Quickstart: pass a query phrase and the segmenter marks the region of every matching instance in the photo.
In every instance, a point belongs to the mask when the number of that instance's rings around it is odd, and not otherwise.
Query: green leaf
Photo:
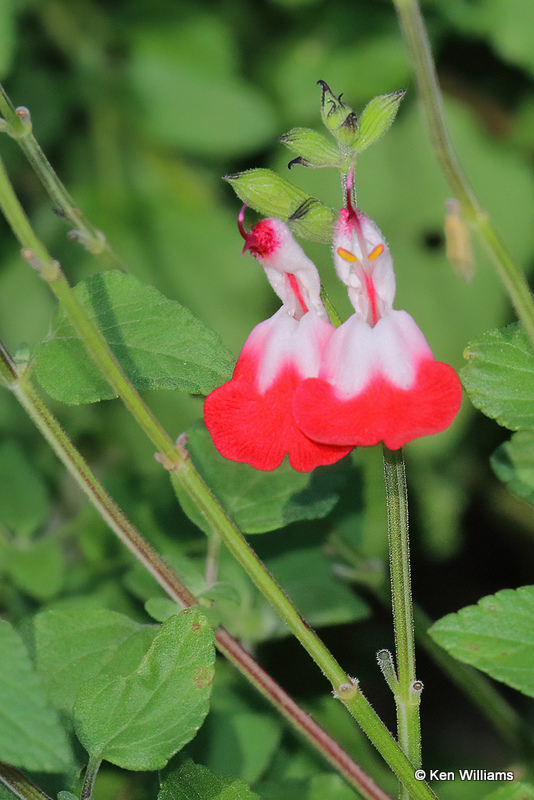
[[[234,359],[215,333],[176,301],[169,300],[152,287],[143,284],[131,275],[111,271],[94,275],[78,284],[74,291],[91,319],[97,322],[122,368],[138,390],[157,389],[176,389],[194,394],[206,394],[230,376]],[[54,318],[54,337],[41,343],[36,352],[36,374],[43,388],[55,399],[71,404],[94,402],[116,396],[90,357],[64,313],[59,309]]]
[[[84,684],[76,700],[74,712],[76,730],[81,742],[94,760],[104,759],[125,769],[138,770],[161,770],[170,758],[192,739],[201,725],[208,711],[214,665],[213,634],[205,618],[198,608],[190,608],[170,617],[163,623],[146,655],[130,673],[117,675],[117,671],[101,673]]]
[[[247,534],[262,533],[280,528],[292,522],[321,518],[327,515],[336,504],[346,476],[344,462],[339,462],[336,466],[318,468],[311,473],[296,472],[286,460],[278,469],[267,472],[257,470],[248,465],[227,460],[217,452],[204,425],[199,423],[189,429],[187,447],[193,461],[206,482],[216,494],[239,527]],[[180,492],[179,500],[190,519],[202,529],[206,531],[206,523],[185,492]]]
[[[334,211],[319,201],[270,170],[258,168],[249,170],[224,178],[229,182],[239,198],[260,213],[268,217],[277,217],[287,221],[296,233],[312,241],[323,242],[330,242],[336,216]]]
[[[488,332],[474,342],[470,342],[465,352],[468,363],[461,371],[461,379],[474,405],[503,426],[513,430],[524,428],[534,428],[534,351],[520,323],[514,323],[504,328]]]
[[[343,582],[334,575],[331,563],[327,560],[319,547],[310,547],[292,550],[275,557],[266,559],[267,566],[307,621],[314,627],[320,627],[343,624],[363,619],[369,615],[368,605]],[[287,635],[287,627],[280,622],[276,625],[275,635]]]
[[[280,744],[283,730],[278,720],[269,715],[239,708],[239,700],[230,694],[227,698],[227,705],[220,710],[212,709],[206,724],[199,735],[199,741],[195,743],[194,752],[203,756],[207,766],[214,771],[234,775],[238,775],[251,784],[259,780],[271,762]]]
[[[298,156],[302,161],[303,165],[311,167],[341,167],[341,157],[338,148],[331,143],[321,134],[312,129],[296,127],[279,137],[279,140]]]
[[[48,600],[58,594],[63,583],[65,565],[61,546],[57,539],[48,537],[33,541],[13,542],[4,555],[4,561],[5,567],[16,586],[31,597],[41,601]]]
[[[15,766],[33,771],[54,772],[66,771],[71,763],[70,748],[65,734],[54,711],[47,705],[45,693],[32,666],[20,635],[5,621],[0,621],[0,663],[2,667],[0,671],[0,760]]]
[[[14,441],[9,439],[0,444],[0,520],[13,532],[22,536],[28,536],[47,518],[49,511],[49,504],[46,488],[39,474],[34,468],[18,444]]]
[[[468,606],[456,613],[448,615],[437,622],[429,630],[431,637],[454,657],[485,672],[494,678],[530,696],[534,696],[534,586],[525,586],[515,590],[505,589],[492,596],[483,597],[476,606]]]
[[[483,800],[534,800],[534,788],[531,784],[514,782],[508,785],[500,787],[496,791],[484,796]]]
[[[379,96],[372,99],[367,105],[362,113],[360,120],[360,125],[357,138],[354,147],[357,152],[361,152],[374,143],[385,134],[392,124],[396,116],[400,104],[405,94],[405,90],[401,90],[388,94]]]
[[[497,476],[506,484],[510,490],[520,497],[534,504],[534,431],[519,431],[514,434],[509,441],[499,446],[492,455],[490,461],[492,467]]]
[[[195,764],[190,758],[177,770],[166,776],[162,783],[160,792],[157,800],[260,800],[243,781],[227,775],[217,774],[210,771],[207,767]]]
[[[124,675],[137,666],[149,648],[158,629],[155,625],[142,625],[121,614],[112,611],[75,609],[71,610],[53,610],[42,612],[34,620],[37,667],[50,698],[58,709],[71,712],[77,696],[82,686],[101,672],[111,673],[117,670]]]

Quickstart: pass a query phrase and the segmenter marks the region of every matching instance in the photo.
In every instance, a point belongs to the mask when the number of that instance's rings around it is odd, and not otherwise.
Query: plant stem
[[[22,800],[51,800],[51,798],[36,786],[17,769],[4,763],[0,763],[0,782],[6,786],[11,792]]]
[[[390,568],[396,653],[396,663],[398,683],[394,692],[397,710],[398,736],[401,747],[415,768],[421,766],[421,741],[419,711],[419,702],[422,684],[416,680],[415,667],[415,648],[413,614],[411,590],[408,521],[408,507],[405,468],[402,449],[390,450],[384,444],[383,452],[390,558]],[[410,797],[405,792],[401,797]]]
[[[524,274],[513,260],[507,248],[490,224],[487,213],[481,208],[456,155],[445,125],[442,97],[426,30],[417,0],[393,0],[399,17],[402,31],[412,60],[425,121],[436,158],[455,197],[460,201],[462,214],[477,233],[495,268],[531,341],[534,346],[534,301]]]
[[[247,572],[258,588],[275,607],[290,629],[330,681],[336,696],[342,701],[402,783],[412,790],[414,797],[423,799],[435,796],[428,787],[415,779],[412,766],[363,694],[340,666],[319,638],[303,619],[252,549],[199,474],[182,446],[174,446],[170,438],[124,374],[101,332],[85,312],[62,272],[58,263],[51,258],[32,230],[0,161],[0,205],[15,234],[23,246],[23,255],[49,284],[95,363],[158,450],[158,459],[169,471],[173,485],[185,490],[214,531],[218,532],[228,548]]]
[[[102,759],[96,759],[90,758],[86,768],[80,796],[80,800],[92,800],[94,785],[101,763]]]
[[[81,455],[31,385],[27,376],[19,374],[19,369],[0,341],[0,379],[13,393],[91,503],[110,528],[120,540],[146,568],[170,597],[182,607],[186,607],[198,604],[197,600],[159,554],[153,549],[100,484]],[[278,685],[230,635],[223,627],[213,631],[217,647],[238,669],[247,680],[286,718],[295,730],[303,735],[348,782],[369,800],[391,800],[372,780]]]
[[[15,109],[2,86],[0,84],[0,112],[5,123],[5,131],[17,142],[35,171],[53,202],[55,210],[72,224],[74,229],[71,233],[71,237],[81,242],[89,252],[103,260],[106,265],[124,270],[125,266],[108,244],[102,232],[95,228],[75,205],[74,201],[58,177],[32,133],[30,114],[26,108]]]

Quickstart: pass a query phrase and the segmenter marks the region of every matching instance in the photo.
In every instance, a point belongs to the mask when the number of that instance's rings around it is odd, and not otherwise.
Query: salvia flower
[[[287,453],[294,469],[306,472],[320,465],[333,463],[349,452],[353,446],[317,442],[307,437],[296,424],[291,411],[295,390],[304,379],[318,376],[325,347],[334,331],[320,298],[320,280],[316,268],[295,240],[286,225],[279,219],[265,219],[256,224],[248,234],[244,231],[242,210],[239,220],[239,228],[245,240],[243,252],[250,251],[262,266],[271,285],[282,301],[282,306],[273,316],[256,326],[247,339],[238,360],[231,380],[214,390],[206,399],[204,409],[205,423],[219,452],[228,459],[247,463],[261,470],[271,470],[279,466]]]
[[[373,222],[352,205],[350,194],[353,175],[349,175],[346,206],[340,212],[333,239],[334,264],[339,277],[347,285],[349,297],[354,307],[354,314],[331,334],[324,351],[318,376],[303,381],[294,392],[292,409],[297,425],[310,439],[331,445],[371,446],[383,441],[389,449],[397,449],[412,439],[441,431],[450,425],[461,403],[461,386],[458,376],[450,366],[435,360],[424,336],[411,316],[405,311],[391,308],[396,290],[391,254],[382,234]]]

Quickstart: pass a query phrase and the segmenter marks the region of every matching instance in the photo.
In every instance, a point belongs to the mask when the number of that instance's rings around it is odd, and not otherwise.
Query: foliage
[[[127,268],[103,272],[77,231],[68,230],[14,141],[1,133],[0,152],[35,230],[63,267],[90,316],[98,320],[127,374],[174,437],[186,430],[192,460],[256,550],[311,625],[317,628],[350,673],[358,676],[389,727],[394,728],[391,698],[374,662],[376,649],[392,645],[388,619],[381,610],[387,565],[382,480],[373,451],[356,452],[337,465],[303,476],[285,464],[271,474],[223,462],[200,423],[203,395],[230,375],[232,363],[250,329],[274,309],[271,292],[253,259],[240,259],[236,194],[258,212],[286,217],[321,270],[326,291],[344,317],[348,310],[326,247],[341,196],[336,171],[355,161],[358,203],[385,231],[397,267],[398,305],[415,316],[438,358],[460,368],[466,394],[460,419],[449,432],[408,446],[416,601],[437,619],[430,636],[456,658],[525,693],[511,696],[512,711],[532,715],[531,588],[534,485],[533,352],[482,249],[474,242],[477,270],[469,285],[461,281],[446,262],[443,221],[448,190],[429,151],[393,6],[368,0],[287,0],[214,2],[24,0],[0,3],[0,76],[15,104],[29,107],[35,135],[82,211],[97,225]],[[105,759],[95,786],[96,800],[131,792],[143,800],[157,796],[152,771],[162,769],[160,798],[348,800],[356,795],[228,668],[217,669],[213,688],[214,651],[210,623],[223,622],[318,719],[390,794],[397,784],[338,713],[327,710],[325,683],[240,566],[224,552],[214,586],[204,575],[206,521],[182,494],[180,509],[147,443],[89,359],[62,311],[55,309],[44,282],[20,258],[18,245],[3,222],[0,273],[0,337],[47,393],[64,426],[123,509],[201,599],[201,611],[180,612],[112,537],[6,390],[0,395],[0,760],[25,770],[50,795],[64,788],[80,794],[77,775],[88,759]],[[427,12],[453,139],[483,204],[520,264],[532,265],[534,64],[531,45],[534,6],[514,0],[429,0],[422,8]],[[464,709],[463,696],[422,656],[424,767],[514,769],[525,783],[496,788],[487,783],[453,781],[435,786],[442,800],[530,798],[533,760],[530,735],[507,736],[506,724]],[[328,129],[320,127],[320,79],[344,94],[322,108]],[[286,172],[288,149],[296,163]],[[358,123],[342,125],[354,113]]]

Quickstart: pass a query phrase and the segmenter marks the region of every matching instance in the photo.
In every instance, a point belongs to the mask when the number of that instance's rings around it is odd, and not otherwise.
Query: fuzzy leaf
[[[262,214],[268,217],[277,217],[287,221],[296,233],[312,241],[327,242],[331,240],[335,214],[333,210],[270,170],[257,168],[225,177],[240,199]]]
[[[153,625],[142,625],[122,614],[106,610],[77,610],[49,610],[37,615],[34,620],[37,666],[50,698],[57,708],[70,713],[82,686],[101,672],[111,673],[118,669],[124,674],[135,668],[150,646],[158,629]]]
[[[229,461],[217,452],[204,425],[199,422],[188,431],[187,447],[195,464],[207,483],[218,496],[233,519],[246,534],[261,533],[277,529],[295,521],[322,518],[330,512],[336,503],[345,480],[344,464],[319,468],[310,473],[297,472],[286,462],[276,469],[268,472],[260,471],[248,465]],[[206,524],[196,507],[191,504],[186,493],[181,491],[179,498],[183,508],[194,523],[206,531]]]
[[[259,800],[258,795],[252,792],[250,788],[242,780],[226,775],[213,773],[205,766],[195,764],[190,758],[177,770],[171,773],[164,779],[157,800],[210,800]]]
[[[71,761],[70,749],[64,732],[54,711],[47,706],[45,693],[34,671],[20,635],[5,621],[0,622],[0,760],[15,766],[33,771],[54,772],[66,771]]]
[[[125,769],[136,770],[161,770],[170,758],[192,739],[201,725],[208,711],[214,665],[213,635],[208,623],[198,608],[190,608],[170,617],[163,623],[146,655],[130,673],[101,673],[83,685],[76,701],[74,710],[75,724],[78,737],[93,759],[104,759]]]
[[[477,605],[465,607],[457,613],[447,615],[432,626],[428,631],[434,640],[457,659],[476,667],[496,679],[530,696],[534,696],[534,586],[525,586],[515,590],[505,589],[493,595],[482,598]]]
[[[468,360],[468,364],[460,371],[461,379],[474,405],[489,417],[495,419],[499,424],[512,430],[534,427],[534,351],[520,323],[514,323],[504,328],[491,331],[469,344],[464,354]]]
[[[373,98],[367,105],[361,115],[358,135],[354,147],[357,152],[361,152],[374,143],[385,134],[393,122],[397,113],[400,104],[406,92],[403,90]]]
[[[316,167],[341,167],[341,160],[338,148],[332,144],[321,134],[311,129],[297,127],[282,135],[279,140],[300,158],[302,159],[305,166]]]
[[[176,301],[169,300],[151,286],[145,285],[132,276],[117,271],[97,274],[77,284],[75,292],[89,316],[97,322],[122,368],[138,390],[157,389],[176,389],[194,394],[206,394],[228,377],[233,366],[233,358],[216,334]],[[87,403],[115,397],[113,390],[102,376],[63,313],[60,309],[54,317],[54,336],[40,344],[36,353],[36,374],[42,386],[53,398],[69,404]]]

